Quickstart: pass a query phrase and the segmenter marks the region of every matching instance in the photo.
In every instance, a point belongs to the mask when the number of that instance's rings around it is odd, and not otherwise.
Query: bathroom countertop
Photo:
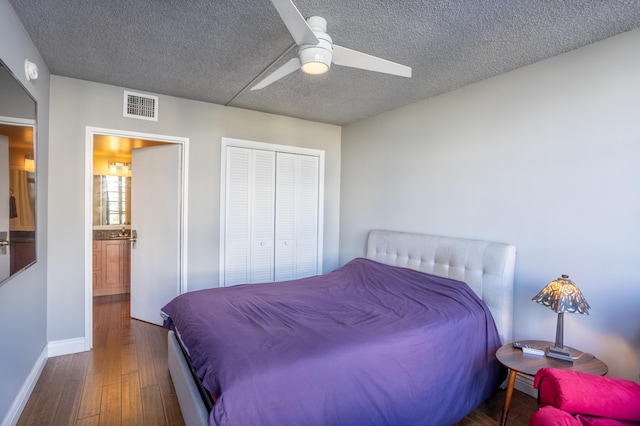
[[[93,240],[126,240],[130,239],[130,230],[126,229],[126,235],[121,235],[122,231],[121,229],[115,229],[111,230],[93,230]]]

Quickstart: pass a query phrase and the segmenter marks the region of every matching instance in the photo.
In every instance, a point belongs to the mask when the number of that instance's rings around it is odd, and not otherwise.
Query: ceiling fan
[[[259,90],[299,69],[308,74],[322,74],[328,71],[332,63],[339,65],[400,76],[405,77],[411,77],[411,68],[400,64],[333,44],[331,37],[326,33],[327,27],[327,22],[323,17],[313,16],[305,20],[291,0],[271,0],[291,34],[296,44],[299,48],[297,57],[290,60],[251,88],[251,90]]]

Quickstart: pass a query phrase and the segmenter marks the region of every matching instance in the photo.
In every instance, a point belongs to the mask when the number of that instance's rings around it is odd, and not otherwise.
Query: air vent
[[[124,117],[134,118],[154,121],[158,121],[158,97],[154,96],[126,91],[124,91],[124,106],[123,113]]]

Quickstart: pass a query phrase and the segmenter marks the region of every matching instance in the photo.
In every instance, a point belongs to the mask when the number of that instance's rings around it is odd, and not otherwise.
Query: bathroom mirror
[[[36,102],[0,60],[0,285],[7,281],[10,277],[28,267],[36,262],[36,157],[35,146]]]
[[[121,227],[130,225],[131,180],[130,177],[114,175],[94,175],[93,180],[93,225],[94,229],[104,229],[100,227]]]

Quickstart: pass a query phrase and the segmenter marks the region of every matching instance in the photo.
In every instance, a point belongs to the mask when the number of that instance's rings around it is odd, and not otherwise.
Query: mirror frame
[[[9,245],[0,248],[0,250],[7,250],[10,257],[8,275],[0,275],[0,287],[12,278],[36,263],[38,242],[37,235],[37,169],[37,102],[31,94],[6,64],[0,58],[0,70],[13,80],[14,86],[7,80],[7,85],[3,87],[15,95],[21,90],[25,97],[20,96],[18,110],[13,111],[9,108],[0,109],[0,125],[13,126],[32,129],[31,148],[32,157],[34,161],[34,172],[27,172],[28,177],[26,183],[29,188],[28,195],[30,199],[33,195],[33,203],[30,207],[33,211],[33,230],[13,229],[11,223],[7,229]],[[16,255],[25,256],[18,265],[12,264],[11,257]],[[11,201],[7,200],[5,205],[0,204],[0,207],[10,209]],[[33,108],[31,114],[33,118],[27,116],[24,112]],[[9,142],[9,160],[11,157],[11,142]],[[8,169],[13,169],[10,163]],[[31,195],[31,186],[34,191]]]

